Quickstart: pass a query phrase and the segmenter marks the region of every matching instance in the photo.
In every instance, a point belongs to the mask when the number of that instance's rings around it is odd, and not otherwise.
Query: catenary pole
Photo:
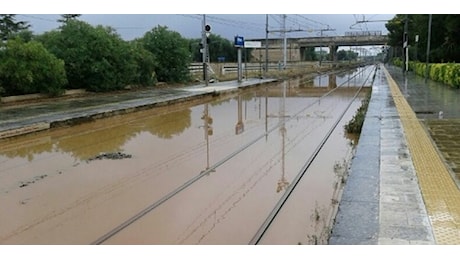
[[[428,31],[427,45],[426,58],[426,65],[425,78],[425,82],[427,82],[429,70],[429,58],[430,48],[431,36],[432,14],[429,14]]]

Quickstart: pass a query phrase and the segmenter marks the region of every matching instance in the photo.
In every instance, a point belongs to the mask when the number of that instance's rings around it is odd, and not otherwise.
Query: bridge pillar
[[[330,60],[334,62],[338,61],[337,60],[337,54],[338,46],[334,45],[329,45]]]
[[[300,57],[300,61],[305,61],[305,52],[306,48],[304,47],[299,47]]]

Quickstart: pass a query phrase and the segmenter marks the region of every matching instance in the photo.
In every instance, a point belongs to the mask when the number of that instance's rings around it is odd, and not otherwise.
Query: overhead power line
[[[50,22],[57,23],[57,20],[49,19],[41,17],[33,16],[32,15],[18,14],[18,16],[21,16],[34,19],[39,20],[46,21]]]

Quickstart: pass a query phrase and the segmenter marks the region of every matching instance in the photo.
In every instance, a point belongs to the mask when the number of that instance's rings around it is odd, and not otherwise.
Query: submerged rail
[[[213,165],[206,170],[201,172],[178,187],[142,210],[119,225],[109,231],[90,244],[96,245],[103,243],[144,216],[196,182],[203,177],[216,170],[220,166],[265,137],[270,133],[282,126],[280,121],[278,123],[259,136],[248,142]],[[272,212],[254,237],[250,243],[257,243],[261,238],[291,193],[319,152],[324,144],[353,102],[356,98],[363,86],[367,83],[367,79],[356,93],[352,100],[343,113],[328,133],[314,153],[310,158],[294,181],[289,187],[275,207]],[[356,74],[345,82],[341,84],[336,88],[329,91],[307,106],[296,113],[295,116],[288,118],[287,121],[292,119],[329,95],[352,79],[358,75]]]

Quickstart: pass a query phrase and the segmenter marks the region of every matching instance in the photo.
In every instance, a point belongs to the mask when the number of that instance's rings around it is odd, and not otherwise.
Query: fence
[[[209,75],[216,75],[216,72],[218,72],[218,76],[222,76],[228,74],[237,73],[238,67],[237,63],[211,63],[208,67],[208,71]],[[243,72],[260,72],[264,71],[265,67],[265,63],[242,63],[242,68]],[[286,64],[285,69],[304,68],[312,68],[318,66],[318,62],[290,62]],[[189,65],[189,70],[192,75],[199,75],[203,74],[203,63],[193,63]],[[283,69],[283,63],[272,63],[268,63],[268,70],[270,71]]]

